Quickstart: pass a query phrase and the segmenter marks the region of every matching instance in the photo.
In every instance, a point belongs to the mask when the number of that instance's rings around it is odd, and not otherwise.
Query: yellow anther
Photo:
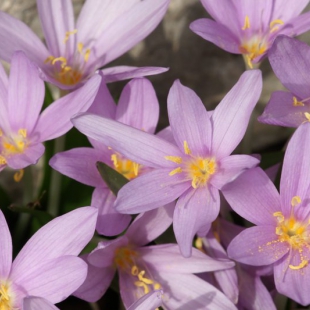
[[[0,156],[0,165],[5,165],[7,162],[5,158],[5,156],[4,158],[1,154]]]
[[[246,54],[247,55],[244,55],[245,60],[247,64],[250,69],[253,69],[252,58],[250,55]]]
[[[310,121],[310,113],[306,112],[304,114],[307,120]]]
[[[77,45],[78,51],[81,55],[84,46],[83,43],[79,42]]]
[[[134,266],[132,266],[131,270],[131,274],[135,276],[137,276],[139,272],[138,268],[135,264]]]
[[[67,31],[65,35],[64,42],[63,40],[64,44],[68,41],[68,40],[71,34],[72,35],[73,35],[77,33],[77,29],[72,30],[74,31]]]
[[[198,237],[195,241],[195,247],[198,249],[202,251],[203,247],[203,245],[202,238],[200,238]]]
[[[191,184],[194,189],[196,189],[198,184],[199,180],[195,175],[192,180]]]
[[[295,97],[293,97],[293,106],[304,106],[304,103],[301,101],[297,101],[299,100]]]
[[[299,204],[301,203],[301,198],[298,196],[294,196],[291,201],[291,206],[294,207]]]
[[[270,29],[271,29],[276,25],[282,25],[285,23],[280,19],[276,19],[270,22]]]
[[[138,175],[139,165],[138,163],[133,162],[133,171],[135,176],[137,176]]]
[[[245,30],[250,28],[250,20],[248,15],[245,16],[244,27],[243,25],[242,30]]]
[[[55,58],[54,56],[50,56],[46,58],[44,62],[44,63],[48,63],[53,61]]]
[[[167,160],[171,161],[175,163],[180,164],[182,163],[182,158],[177,156],[165,156],[164,158]]]
[[[175,168],[177,169],[172,170],[169,174],[169,176],[172,176],[178,173],[181,173],[182,172],[182,168],[180,167]]]
[[[284,221],[284,217],[282,212],[278,211],[280,212],[274,212],[273,215],[275,217],[277,217],[277,221],[280,223],[282,223]]]
[[[18,134],[19,134],[25,138],[27,137],[27,129],[20,129],[18,130]]]
[[[139,281],[135,281],[134,284],[138,287],[143,287],[144,290],[144,294],[148,294],[150,291],[149,287],[148,286],[148,285],[143,282]]]
[[[191,152],[188,145],[187,141],[184,141],[183,146],[184,144],[184,151],[186,155],[187,153],[187,155],[191,154]]]
[[[149,285],[154,283],[154,281],[150,279],[146,278],[143,277],[145,273],[145,272],[143,269],[138,275],[139,280],[143,282],[144,283]]]
[[[52,65],[56,65],[54,64],[59,61],[59,63],[60,61],[62,65],[66,65],[67,63],[67,59],[64,57],[56,57],[58,58],[54,58],[52,61]]]
[[[15,173],[13,177],[15,182],[20,182],[23,177],[24,173],[24,169],[21,169]]]
[[[85,52],[84,57],[84,61],[87,62],[89,58],[91,50],[89,49],[88,48]]]
[[[117,154],[112,154],[111,157],[111,161],[112,161],[114,166],[116,167],[114,168],[118,168],[118,161]]]
[[[300,264],[296,266],[292,265],[289,265],[289,268],[294,270],[298,270],[303,268],[307,266],[308,265],[308,261],[306,260],[302,260]]]

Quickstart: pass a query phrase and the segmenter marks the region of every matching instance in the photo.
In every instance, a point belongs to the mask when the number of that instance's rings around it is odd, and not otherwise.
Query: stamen
[[[78,51],[81,55],[84,46],[83,43],[79,42],[77,46],[78,47]]]
[[[65,44],[68,40],[71,34],[72,35],[73,35],[77,33],[77,29],[72,30],[74,31],[67,31],[65,35],[65,38],[63,42]]]
[[[139,165],[138,163],[134,162],[133,163],[133,167],[134,175],[137,176],[138,175]]]
[[[54,58],[52,62],[52,65],[56,65],[54,64],[59,61],[61,62],[61,66],[65,67],[67,63],[67,59],[64,57],[56,57],[58,58]]]
[[[18,134],[19,134],[25,138],[27,137],[27,129],[20,129],[18,130]]]
[[[304,114],[307,120],[310,121],[310,113],[306,112],[304,112]]]
[[[272,33],[278,30],[279,28],[279,27],[275,25],[283,25],[284,23],[281,19],[277,19],[272,21],[271,20],[269,27],[270,25],[270,33]]]
[[[252,58],[250,55],[247,54],[245,55],[244,56],[247,64],[250,69],[253,69]]]
[[[172,170],[169,174],[169,176],[172,176],[178,173],[181,173],[182,172],[182,168],[180,167],[175,168],[177,169]]]
[[[13,177],[15,182],[20,182],[23,177],[24,173],[24,169],[21,169],[15,173]]]
[[[140,281],[135,281],[134,284],[139,287],[143,287],[144,291],[144,294],[148,294],[150,291],[149,287],[147,286],[148,285]]]
[[[306,260],[302,260],[300,264],[298,266],[290,265],[289,266],[290,269],[294,270],[298,270],[303,268],[307,266],[308,265],[308,261]]]
[[[7,162],[4,156],[0,155],[0,165],[5,165]]]
[[[164,158],[167,160],[171,161],[175,163],[180,164],[182,163],[182,158],[177,156],[165,156]]]
[[[250,21],[248,15],[245,16],[244,27],[243,25],[242,30],[245,30],[250,28]]]
[[[293,106],[304,106],[304,103],[301,101],[297,101],[299,100],[295,97],[293,97]]]
[[[195,241],[195,247],[201,251],[202,251],[203,247],[203,245],[202,238],[198,237],[197,238]]]
[[[85,52],[84,57],[84,61],[87,62],[88,62],[88,61],[90,54],[91,50],[89,49],[88,48]]]
[[[48,63],[53,61],[55,58],[54,56],[50,56],[46,58],[44,62],[44,63]]]
[[[277,219],[278,223],[282,223],[284,221],[284,217],[282,213],[283,212],[278,211],[280,212],[277,212],[273,213],[273,216],[277,217]]]
[[[3,135],[3,132],[0,128],[0,137],[4,136]]]
[[[112,154],[111,156],[111,160],[113,163],[116,169],[117,168],[118,168],[119,165],[118,164],[117,154]]]
[[[139,280],[143,282],[144,283],[149,285],[154,283],[154,281],[150,279],[146,278],[143,277],[145,273],[145,272],[143,269],[138,275]]]
[[[291,206],[294,207],[299,204],[301,203],[301,198],[298,196],[294,196],[291,201]]]
[[[185,154],[190,155],[191,154],[191,150],[189,148],[187,141],[184,141],[183,146],[184,144],[184,150]]]
[[[135,265],[133,266],[132,266],[131,270],[131,274],[135,276],[137,276],[139,273],[138,267]]]
[[[192,183],[191,184],[194,189],[196,189],[198,184],[199,180],[195,175],[192,180]]]

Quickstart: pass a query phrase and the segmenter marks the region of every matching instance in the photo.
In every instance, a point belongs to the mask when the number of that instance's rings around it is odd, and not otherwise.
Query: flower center
[[[305,249],[309,250],[309,246],[310,238],[309,233],[307,229],[309,225],[309,221],[308,223],[301,221],[296,220],[292,212],[289,218],[285,218],[282,212],[276,212],[273,214],[276,218],[277,222],[276,233],[279,237],[279,242],[287,242],[293,250],[297,250],[299,254],[300,258],[300,264],[296,266],[292,265],[289,265],[290,268],[295,270],[300,269],[308,265],[308,260],[304,257],[303,253]],[[293,196],[291,203],[292,207],[294,207],[302,202],[299,196]]]
[[[113,163],[115,170],[121,174],[129,180],[133,179],[137,177],[142,166],[134,162],[124,158],[119,154],[116,153],[111,155],[111,159]]]
[[[52,69],[52,76],[58,81],[63,84],[68,85],[74,85],[81,81],[85,70],[85,66],[88,61],[90,55],[91,49],[85,49],[83,43],[79,42],[73,55],[68,55],[67,51],[65,53],[66,57],[62,56],[56,57],[52,55],[45,60],[45,64],[49,64]],[[71,35],[75,35],[77,32],[77,28],[72,31],[68,31],[65,36],[64,43],[66,46],[66,51],[67,49],[67,43]]]
[[[12,304],[13,303],[12,298],[10,292],[10,288],[8,283],[6,283],[0,282],[0,310],[11,310],[13,309]]]
[[[239,48],[241,53],[242,53],[249,68],[253,68],[252,61],[257,57],[265,53],[268,49],[270,44],[269,39],[271,34],[279,30],[279,27],[285,23],[280,19],[276,19],[270,22],[268,30],[262,32],[262,29],[250,31],[251,26],[250,24],[250,20],[248,15],[245,16],[244,26],[241,28],[245,34],[244,38]]]
[[[157,282],[153,280],[147,275],[146,270],[139,267],[137,263],[138,253],[129,247],[123,247],[116,249],[114,261],[117,266],[122,270],[130,274],[133,278],[134,284],[139,290],[137,298],[139,298],[148,293],[152,290],[157,290],[161,288],[161,285]]]
[[[180,166],[171,171],[169,174],[171,176],[177,173],[185,172],[186,178],[187,179],[192,181],[191,184],[193,188],[201,187],[206,186],[211,176],[216,173],[217,169],[217,164],[214,158],[207,157],[205,158],[191,155],[191,151],[189,148],[188,143],[184,140],[184,151],[187,156],[183,163],[183,158],[175,156],[165,156],[165,159],[171,161],[180,165]]]

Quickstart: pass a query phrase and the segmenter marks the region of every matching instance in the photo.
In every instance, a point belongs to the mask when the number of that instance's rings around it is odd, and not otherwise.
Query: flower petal
[[[228,256],[233,259],[248,265],[260,266],[272,264],[280,259],[289,251],[289,245],[285,242],[280,242],[279,237],[276,233],[276,226],[256,226],[254,227],[248,228],[243,231],[237,236],[232,240],[227,249]]]
[[[90,106],[94,100],[95,96],[96,96],[101,79],[99,75],[95,75],[82,87],[55,101],[54,103],[44,110],[39,119],[35,130],[39,133],[39,137],[40,141],[44,141],[53,139],[62,135],[72,128],[72,124],[70,118],[76,114],[76,113],[86,111]]]
[[[23,310],[43,310],[41,309],[48,310],[59,310],[59,309],[47,300],[43,298],[39,297],[30,296],[23,299]]]
[[[52,56],[57,57],[67,57],[73,55],[74,51],[75,39],[72,35],[68,36],[68,40],[65,42],[66,32],[74,31],[74,18],[72,2],[71,0],[60,0],[46,1],[38,0],[37,3],[37,7],[43,31],[47,46]]]
[[[168,0],[147,0],[143,1],[140,1],[136,3],[129,9],[115,19],[96,40],[93,47],[94,53],[90,55],[89,63],[87,64],[91,67],[95,64],[100,67],[110,62],[126,52],[136,44],[142,40],[151,32],[152,32],[159,23],[166,12],[170,1]],[[91,55],[99,55],[94,57]]]
[[[262,88],[262,78],[260,70],[251,70],[243,73],[239,80],[223,99],[213,112],[211,119],[213,122],[213,140],[212,153],[220,159],[231,154],[231,153],[240,142],[244,135],[252,112],[260,96]]]
[[[139,249],[139,253],[141,253],[143,260],[147,263],[152,265],[159,271],[165,273],[188,274],[206,272],[226,269],[234,266],[234,262],[227,259],[225,260],[217,260],[210,257],[201,252],[193,247],[193,253],[191,257],[187,258],[183,257],[180,253],[178,246],[175,244],[165,244],[163,245],[148,246]]]
[[[262,115],[258,119],[260,122],[268,124],[289,127],[297,127],[304,122],[308,121],[305,115],[310,110],[308,104],[301,106],[295,106],[293,103],[295,98],[300,101],[302,100],[290,92],[282,91],[277,91],[272,93],[271,97]]]
[[[308,192],[310,181],[309,161],[310,151],[310,147],[306,142],[310,137],[310,122],[303,124],[296,130],[289,143],[284,158],[280,186],[280,194],[282,205],[282,209],[289,218],[292,208],[292,198],[295,196],[299,196],[304,203],[308,205]],[[302,204],[299,208],[306,208]]]
[[[233,210],[246,219],[257,225],[271,225],[275,224],[275,218],[273,214],[281,210],[280,198],[276,188],[262,169],[258,168],[253,168],[243,173],[233,182],[226,185],[222,188],[222,192],[225,198],[233,209]]]
[[[286,36],[278,36],[275,40],[268,54],[269,56],[269,60],[273,70],[284,86],[300,98],[305,99],[310,97],[310,90],[306,81],[310,79],[310,63],[309,59],[310,55],[310,49],[307,44],[296,39],[290,38]]]
[[[190,24],[190,29],[195,33],[200,36],[204,39],[211,42],[221,48],[228,52],[237,54],[241,54],[240,47],[240,43],[238,39],[235,34],[231,32],[227,26],[221,24],[210,19],[203,18],[196,20]]]
[[[169,70],[169,68],[157,67],[142,67],[122,66],[116,66],[114,67],[106,68],[100,71],[103,73],[103,74],[105,82],[108,83],[124,80],[129,79],[143,77],[147,76],[160,74],[165,72]]]
[[[5,218],[4,215],[0,209],[0,212],[0,246],[1,250],[0,255],[0,278],[4,279],[8,277],[9,274],[11,269],[12,259],[12,240],[10,232]]]
[[[121,233],[126,229],[129,224],[131,220],[131,216],[118,213],[114,208],[115,198],[114,194],[107,188],[98,187],[93,191],[91,206],[98,208],[98,215],[96,227],[97,232],[101,235],[108,236],[113,236],[117,235]]]
[[[182,151],[184,147],[184,141],[187,142],[190,149],[194,155],[206,156],[210,151],[212,140],[212,133],[211,122],[207,112],[202,102],[195,92],[181,84],[179,80],[174,82],[174,83],[169,92],[168,99],[168,111],[170,124],[175,141]]]
[[[37,66],[30,62],[24,53],[20,51],[13,53],[11,65],[8,90],[8,105],[9,117],[12,130],[17,131],[21,129],[27,129],[27,135],[30,135],[36,123],[43,104],[45,91],[44,82],[39,76],[39,72]]]
[[[28,57],[28,58],[36,63],[40,66],[43,65],[45,59],[49,56],[49,52],[39,38],[27,25],[15,18],[3,12],[0,12],[0,58],[6,61],[6,62],[10,62],[14,52],[20,50],[24,52]]]
[[[171,225],[172,221],[172,217],[175,206],[175,202],[173,202],[163,207],[160,207],[154,210],[149,211],[139,215],[133,222],[127,230],[126,235],[130,241],[134,244],[138,246],[142,246],[148,244],[159,236]]]
[[[177,147],[153,135],[149,134],[115,121],[103,118],[98,116],[85,113],[78,116],[72,119],[74,126],[85,135],[110,147],[114,150],[120,153],[125,157],[133,161],[149,167],[175,167],[174,163],[165,159],[165,156],[182,156],[182,154]]]
[[[247,169],[252,168],[258,165],[260,161],[256,158],[252,156],[244,155],[232,155],[222,159],[220,162],[220,167],[219,169],[210,180],[210,183],[217,188],[220,189],[226,184],[233,181],[242,173]]]
[[[185,182],[179,174],[168,176],[171,170],[167,169],[157,169],[140,176],[126,184],[119,192],[115,203],[115,207],[118,212],[129,214],[144,212],[160,207],[173,201],[176,199],[191,186],[189,182]]]
[[[62,174],[67,176],[77,181],[90,186],[96,187],[100,186],[106,186],[100,175],[96,167],[96,161],[109,162],[110,158],[106,158],[100,151],[92,148],[82,147],[84,148],[77,148],[73,149],[63,152],[58,153],[52,157],[49,163],[52,168],[56,170]]]
[[[139,310],[152,309],[156,309],[161,306],[162,306],[163,300],[162,302],[163,292],[162,290],[155,290],[145,295],[138,300],[127,309],[130,310]]]
[[[88,302],[97,302],[105,293],[109,287],[111,283],[115,273],[115,269],[113,267],[101,268],[96,267],[88,263],[88,267],[87,276],[84,282],[73,294],[75,296],[79,298]],[[81,257],[87,264],[87,255]]]
[[[158,122],[159,114],[159,104],[157,99],[156,94],[151,82],[144,78],[140,78],[131,80],[124,88],[121,95],[117,106],[116,115],[116,120],[120,122],[130,126],[144,131],[149,133],[154,134]]]
[[[31,237],[15,259],[13,263],[13,267],[11,275],[12,280],[21,278],[27,269],[35,269],[35,265],[40,265],[41,262],[56,258],[65,255],[78,255],[90,240],[94,233],[95,225],[97,218],[97,209],[90,207],[83,207],[56,218],[44,226]]]
[[[179,245],[181,253],[185,257],[190,257],[192,250],[192,244],[195,234],[205,226],[212,222],[218,216],[220,205],[219,191],[211,186],[208,189],[204,187],[195,189],[191,188],[178,199],[173,218],[173,227],[176,239]]]
[[[34,265],[24,270],[24,273],[17,278],[13,277],[11,278],[17,286],[18,284],[25,289],[28,295],[39,296],[45,298],[53,303],[57,303],[65,299],[81,286],[85,279],[87,274],[87,264],[80,258],[73,256],[64,256],[49,260],[43,260],[38,265]]]

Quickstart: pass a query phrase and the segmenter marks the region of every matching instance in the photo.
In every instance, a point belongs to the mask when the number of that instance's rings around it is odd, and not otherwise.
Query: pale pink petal
[[[144,78],[140,78],[131,80],[124,88],[119,99],[116,112],[116,116],[115,120],[130,126],[144,131],[149,133],[154,134],[158,122],[159,114],[159,105],[157,97],[154,89],[151,82]]]
[[[289,246],[287,242],[280,242],[279,237],[276,233],[276,226],[256,226],[243,230],[239,235],[235,237],[229,245],[227,249],[228,256],[233,259],[248,265],[260,266],[272,264],[282,258],[289,250]]]
[[[108,83],[124,80],[129,79],[143,77],[147,76],[160,74],[165,72],[169,70],[169,68],[155,67],[142,67],[122,66],[116,66],[114,67],[106,68],[100,71],[103,73],[103,74],[105,82]]]
[[[23,299],[23,310],[43,310],[41,309],[48,310],[57,310],[60,309],[55,306],[49,301],[43,298],[39,297],[30,296]]]
[[[169,177],[170,169],[157,169],[140,176],[126,184],[118,193],[117,199],[115,205],[116,210],[122,213],[133,214],[148,211],[162,206],[175,200],[191,186],[189,182],[184,181],[182,176],[178,173]]]
[[[156,309],[161,306],[162,306],[163,302],[162,299],[163,295],[163,291],[161,290],[156,290],[147,294],[142,297],[128,308],[127,310],[139,310],[152,309]]]
[[[74,45],[75,41],[73,35],[69,36],[67,42],[64,42],[66,36],[66,32],[74,31],[74,19],[73,8],[71,0],[55,0],[51,1],[39,0],[37,2],[37,7],[46,43],[50,52],[52,56],[57,57],[61,56],[65,58],[74,53]]]
[[[96,227],[97,232],[101,235],[108,236],[113,236],[117,235],[121,233],[126,229],[129,224],[131,220],[131,216],[119,213],[115,210],[114,205],[116,199],[114,195],[109,188],[96,187],[93,193],[91,206],[98,208],[98,215]]]
[[[223,99],[213,112],[211,120],[213,123],[213,140],[212,153],[220,159],[231,154],[231,153],[240,142],[244,135],[252,112],[260,96],[262,88],[262,78],[260,70],[251,70],[243,73],[239,80]]]
[[[92,265],[88,263],[88,267],[87,276],[85,280],[81,286],[72,294],[79,298],[89,302],[95,302],[99,300],[103,296],[110,285],[115,273],[115,269],[111,266],[104,268],[99,268]],[[80,257],[87,263],[87,255]]]
[[[33,269],[44,260],[45,261],[65,255],[78,255],[90,240],[93,236],[97,217],[97,209],[90,207],[83,207],[85,208],[80,208],[58,217],[48,223],[35,233],[18,254],[13,263],[13,267],[11,275],[12,280],[21,278],[27,269]]]
[[[23,52],[20,51],[13,54],[9,78],[8,95],[8,106],[9,118],[12,130],[17,131],[20,129],[27,129],[27,135],[31,135],[33,129],[36,123],[43,104],[45,91],[43,80],[39,76],[39,72],[37,66],[32,63],[29,60]]]
[[[105,158],[102,153],[98,150],[91,148],[82,147],[84,148],[77,148],[67,151],[59,153],[53,156],[49,162],[50,166],[62,174],[67,176],[77,181],[90,186],[96,187],[101,186],[106,186],[100,175],[96,166],[96,161],[107,162],[111,158]]]
[[[72,128],[71,117],[73,117],[76,113],[85,111],[89,108],[93,101],[97,93],[101,80],[100,75],[95,75],[82,87],[57,100],[51,105],[47,108],[44,111],[40,116],[35,130],[39,135],[39,141],[44,141],[53,139],[62,135]]]
[[[191,257],[193,238],[197,232],[215,220],[219,213],[220,203],[220,199],[218,190],[210,186],[209,188],[203,187],[195,189],[191,188],[178,199],[173,218],[173,227],[176,239],[180,247],[180,251],[184,257]]]
[[[233,182],[226,185],[222,188],[222,192],[225,198],[233,209],[233,210],[246,219],[257,225],[272,225],[276,223],[276,220],[273,214],[281,210],[280,198],[276,188],[269,178],[261,168],[253,168],[248,170],[242,174]]]
[[[9,274],[11,269],[12,259],[12,240],[10,232],[5,218],[4,215],[0,209],[0,211],[0,246],[1,249],[0,254],[0,278],[7,278]]]
[[[179,80],[174,82],[174,83],[169,92],[168,99],[168,111],[170,124],[175,141],[182,151],[184,147],[184,140],[188,143],[189,148],[194,155],[205,156],[209,153],[212,143],[212,126],[207,112],[202,102],[195,92],[181,84]]]
[[[127,230],[126,235],[130,241],[134,244],[138,246],[143,246],[157,238],[159,236],[171,225],[172,221],[173,212],[175,207],[175,203],[173,202],[163,207],[160,207],[154,210],[149,211],[139,215],[133,222]]]

